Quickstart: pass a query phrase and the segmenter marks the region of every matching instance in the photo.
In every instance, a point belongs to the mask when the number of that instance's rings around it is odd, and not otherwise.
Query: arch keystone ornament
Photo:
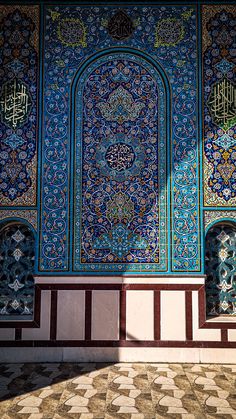
[[[108,22],[107,27],[108,32],[111,37],[119,41],[119,40],[123,40],[129,38],[132,34],[134,30],[134,25],[131,19],[125,11],[121,10],[119,10],[112,16]]]

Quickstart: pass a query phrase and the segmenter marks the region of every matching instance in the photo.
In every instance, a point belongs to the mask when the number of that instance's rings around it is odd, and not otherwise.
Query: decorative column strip
[[[50,340],[56,340],[57,328],[57,305],[58,291],[56,290],[52,290],[51,293],[51,306],[50,325]]]
[[[18,341],[22,340],[22,329],[20,328],[16,328],[15,331],[15,340]]]
[[[154,340],[160,340],[161,322],[161,306],[160,291],[154,291]]]
[[[185,305],[186,323],[186,340],[192,340],[193,338],[192,318],[192,291],[186,291],[185,294]]]
[[[224,342],[228,342],[228,330],[226,329],[221,329],[221,341]]]
[[[198,294],[198,298],[199,316],[199,327],[200,327],[205,323],[206,315],[206,309],[205,292],[205,286],[203,286],[199,289]]]
[[[92,323],[91,325],[92,319],[92,291],[90,290],[86,290],[85,295],[85,340],[91,340],[91,335]]]
[[[120,332],[119,330],[120,335],[120,337],[119,335],[120,340],[126,340],[126,291],[122,290],[121,292],[120,290]]]

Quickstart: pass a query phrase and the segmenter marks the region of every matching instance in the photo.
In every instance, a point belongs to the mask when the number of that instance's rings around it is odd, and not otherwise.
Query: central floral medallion
[[[131,178],[139,175],[146,162],[147,157],[145,149],[142,145],[142,140],[139,138],[131,137],[127,137],[123,134],[117,134],[107,138],[106,137],[102,139],[96,150],[96,155],[97,167],[99,168],[100,174],[110,179],[114,179],[118,182],[122,182],[126,179],[131,179]]]
[[[99,103],[98,102],[97,106],[100,110],[102,116],[105,120],[110,121],[115,121],[122,125],[126,121],[135,121],[140,115],[140,113],[145,106],[145,104],[140,101],[135,101],[131,93],[126,89],[122,86],[120,86],[112,92],[109,96],[107,100]]]
[[[132,167],[135,159],[135,154],[133,149],[130,144],[121,143],[117,143],[115,144],[111,144],[108,148],[105,155],[105,160],[106,158],[107,163],[110,168],[119,172],[129,169]]]

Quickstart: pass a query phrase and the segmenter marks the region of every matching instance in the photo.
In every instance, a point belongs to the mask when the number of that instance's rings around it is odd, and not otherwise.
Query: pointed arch
[[[111,272],[157,272],[167,270],[167,195],[168,169],[167,158],[169,146],[170,94],[168,79],[159,64],[142,52],[125,48],[117,50],[106,50],[96,54],[84,63],[75,75],[72,85],[72,116],[71,120],[73,173],[74,177],[71,185],[72,195],[71,230],[74,236],[73,243],[73,271],[100,273]],[[127,211],[124,217],[122,211],[115,217],[113,212],[119,212],[121,200]],[[117,155],[112,163],[114,153],[122,157],[122,165],[117,164]],[[90,187],[96,177],[97,181]],[[99,199],[103,202],[97,206]],[[117,246],[117,241],[122,244]],[[85,180],[86,174],[89,179]]]
[[[34,297],[35,293],[33,273],[34,273],[35,255],[35,233],[27,222],[20,220],[8,220],[0,224],[0,320],[13,319],[25,319],[29,320],[33,318],[34,304]]]
[[[236,223],[228,220],[221,220],[211,225],[206,234],[205,253],[205,272],[207,276],[206,281],[206,291],[207,313],[209,315],[214,315],[225,314],[236,315],[236,243]]]

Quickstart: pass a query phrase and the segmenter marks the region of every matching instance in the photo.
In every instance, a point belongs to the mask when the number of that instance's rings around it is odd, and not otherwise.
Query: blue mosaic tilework
[[[166,270],[166,230],[166,147],[166,93],[160,75],[152,66],[135,55],[118,53],[107,56],[98,60],[87,69],[79,80],[76,97],[76,124],[75,211],[74,271],[149,271]]]
[[[37,155],[37,90],[38,86],[37,79],[38,52],[39,10],[38,6],[0,6],[0,27],[1,33],[0,64],[0,119],[1,123],[0,134],[0,193],[1,205],[36,205]]]
[[[232,225],[225,225],[224,223],[215,225],[209,229],[206,238],[206,272],[207,276],[206,283],[206,292],[207,314],[212,315],[224,314],[235,315],[236,313],[236,280],[235,282],[236,262],[235,252],[236,246],[236,228]]]
[[[205,175],[204,184],[204,197],[205,205],[210,206],[235,206],[236,200],[236,114],[235,100],[236,90],[235,80],[236,60],[235,55],[236,7],[232,5],[227,5],[223,6],[205,6],[203,10],[204,11],[203,18],[205,34],[203,37],[204,85],[204,150],[205,154],[204,171]]]
[[[119,47],[129,48],[130,60],[137,49],[142,51],[161,67],[169,81],[171,92],[168,96],[171,106],[171,118],[167,121],[171,136],[172,151],[168,156],[170,167],[166,167],[166,177],[171,180],[171,217],[168,221],[171,232],[171,270],[176,271],[198,271],[200,258],[197,235],[198,228],[198,204],[197,200],[198,180],[198,166],[196,112],[196,97],[197,85],[196,20],[195,9],[187,6],[179,6],[123,7],[124,11],[132,22],[130,35],[124,39],[115,39],[109,27],[110,20],[117,10],[114,5],[110,7],[85,7],[75,6],[45,6],[45,24],[44,55],[45,75],[44,86],[45,104],[43,144],[42,207],[40,267],[40,271],[71,271],[69,248],[72,244],[69,235],[69,212],[73,218],[73,193],[70,180],[77,177],[71,166],[70,153],[74,146],[73,141],[75,129],[74,122],[69,119],[74,105],[71,88],[73,79],[82,64],[97,52],[110,48],[112,55]],[[94,239],[94,245],[98,252],[104,252]],[[100,238],[103,242],[108,240],[101,232]],[[131,264],[126,263],[128,271],[132,272]],[[145,239],[139,231],[138,236]],[[137,252],[142,253],[141,246]],[[101,266],[100,273],[105,270]],[[103,105],[104,115],[106,110]],[[76,269],[79,269],[76,261]],[[159,264],[157,271],[161,269]],[[132,151],[130,157],[132,162]]]
[[[10,223],[2,224],[0,231],[0,320],[8,319],[12,316],[25,316],[31,318],[33,314],[34,296],[34,282],[33,275],[35,256],[35,238],[30,228],[22,223]]]

